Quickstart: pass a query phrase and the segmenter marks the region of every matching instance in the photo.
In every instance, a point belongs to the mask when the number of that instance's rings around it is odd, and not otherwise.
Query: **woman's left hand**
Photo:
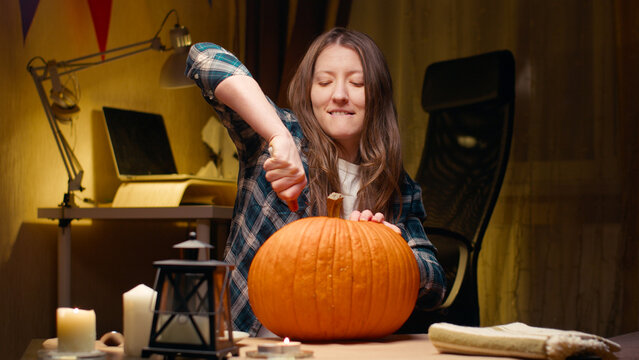
[[[371,221],[381,223],[392,229],[392,230],[401,235],[401,230],[395,225],[386,221],[384,215],[380,212],[373,214],[371,210],[367,209],[361,212],[356,210],[351,213],[349,220],[356,221]]]

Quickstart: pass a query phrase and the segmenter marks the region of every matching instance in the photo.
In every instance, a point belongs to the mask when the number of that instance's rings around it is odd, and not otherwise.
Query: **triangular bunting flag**
[[[39,3],[39,0],[19,0],[22,21],[23,41],[23,45],[26,40],[26,37],[35,14],[37,7]]]
[[[106,50],[107,41],[112,5],[112,0],[87,0],[90,9],[96,35],[98,42],[100,53]],[[104,60],[104,55],[102,55],[102,60]]]

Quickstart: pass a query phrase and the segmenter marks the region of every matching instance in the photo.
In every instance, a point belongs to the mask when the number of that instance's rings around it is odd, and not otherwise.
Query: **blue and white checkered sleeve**
[[[234,75],[241,75],[252,76],[248,70],[234,55],[218,45],[211,43],[197,43],[191,47],[187,61],[185,73],[187,77],[195,81],[198,86],[202,89],[203,95],[211,100],[213,99],[215,88],[225,79]]]
[[[398,225],[402,231],[402,235],[410,246],[416,258],[420,274],[419,306],[426,309],[435,307],[440,304],[443,299],[445,291],[445,274],[435,255],[436,250],[426,235],[422,224],[425,219],[425,212],[421,199],[421,190],[416,183],[411,194],[405,194],[402,200],[403,207],[407,214],[405,222]]]

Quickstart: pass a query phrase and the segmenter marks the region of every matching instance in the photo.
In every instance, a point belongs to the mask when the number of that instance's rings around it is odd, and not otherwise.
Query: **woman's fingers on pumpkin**
[[[373,214],[371,210],[366,209],[361,212],[356,210],[353,211],[350,216],[349,219],[355,221],[370,221],[377,222],[381,223],[384,219],[384,215],[383,214],[378,212],[378,213]]]
[[[401,229],[397,226],[385,220],[385,216],[382,213],[378,212],[374,214],[369,210],[365,210],[361,212],[356,210],[350,214],[349,219],[353,221],[371,221],[381,223],[388,227],[397,233],[401,235]]]
[[[371,220],[372,221],[376,222],[381,223],[385,220],[385,218],[383,214],[379,212],[378,212],[374,214]]]
[[[394,231],[400,235],[401,235],[401,229],[397,226],[393,224],[386,221],[383,221],[383,224],[390,228]]]
[[[373,214],[371,210],[365,209],[367,210],[362,211],[359,218],[359,221],[371,221],[373,218]]]

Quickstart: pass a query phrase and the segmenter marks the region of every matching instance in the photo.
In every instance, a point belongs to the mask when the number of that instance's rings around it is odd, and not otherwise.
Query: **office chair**
[[[443,304],[435,309],[423,310],[418,305],[401,332],[426,332],[431,323],[443,321],[460,325],[479,326],[479,309],[477,291],[477,261],[486,229],[500,191],[508,160],[512,135],[514,108],[514,57],[509,51],[504,50],[463,58],[433,63],[426,70],[422,92],[422,106],[429,114],[429,121],[420,165],[415,180],[420,184],[427,218],[423,225],[429,238],[438,249],[438,258],[445,271],[447,280],[447,292]]]

